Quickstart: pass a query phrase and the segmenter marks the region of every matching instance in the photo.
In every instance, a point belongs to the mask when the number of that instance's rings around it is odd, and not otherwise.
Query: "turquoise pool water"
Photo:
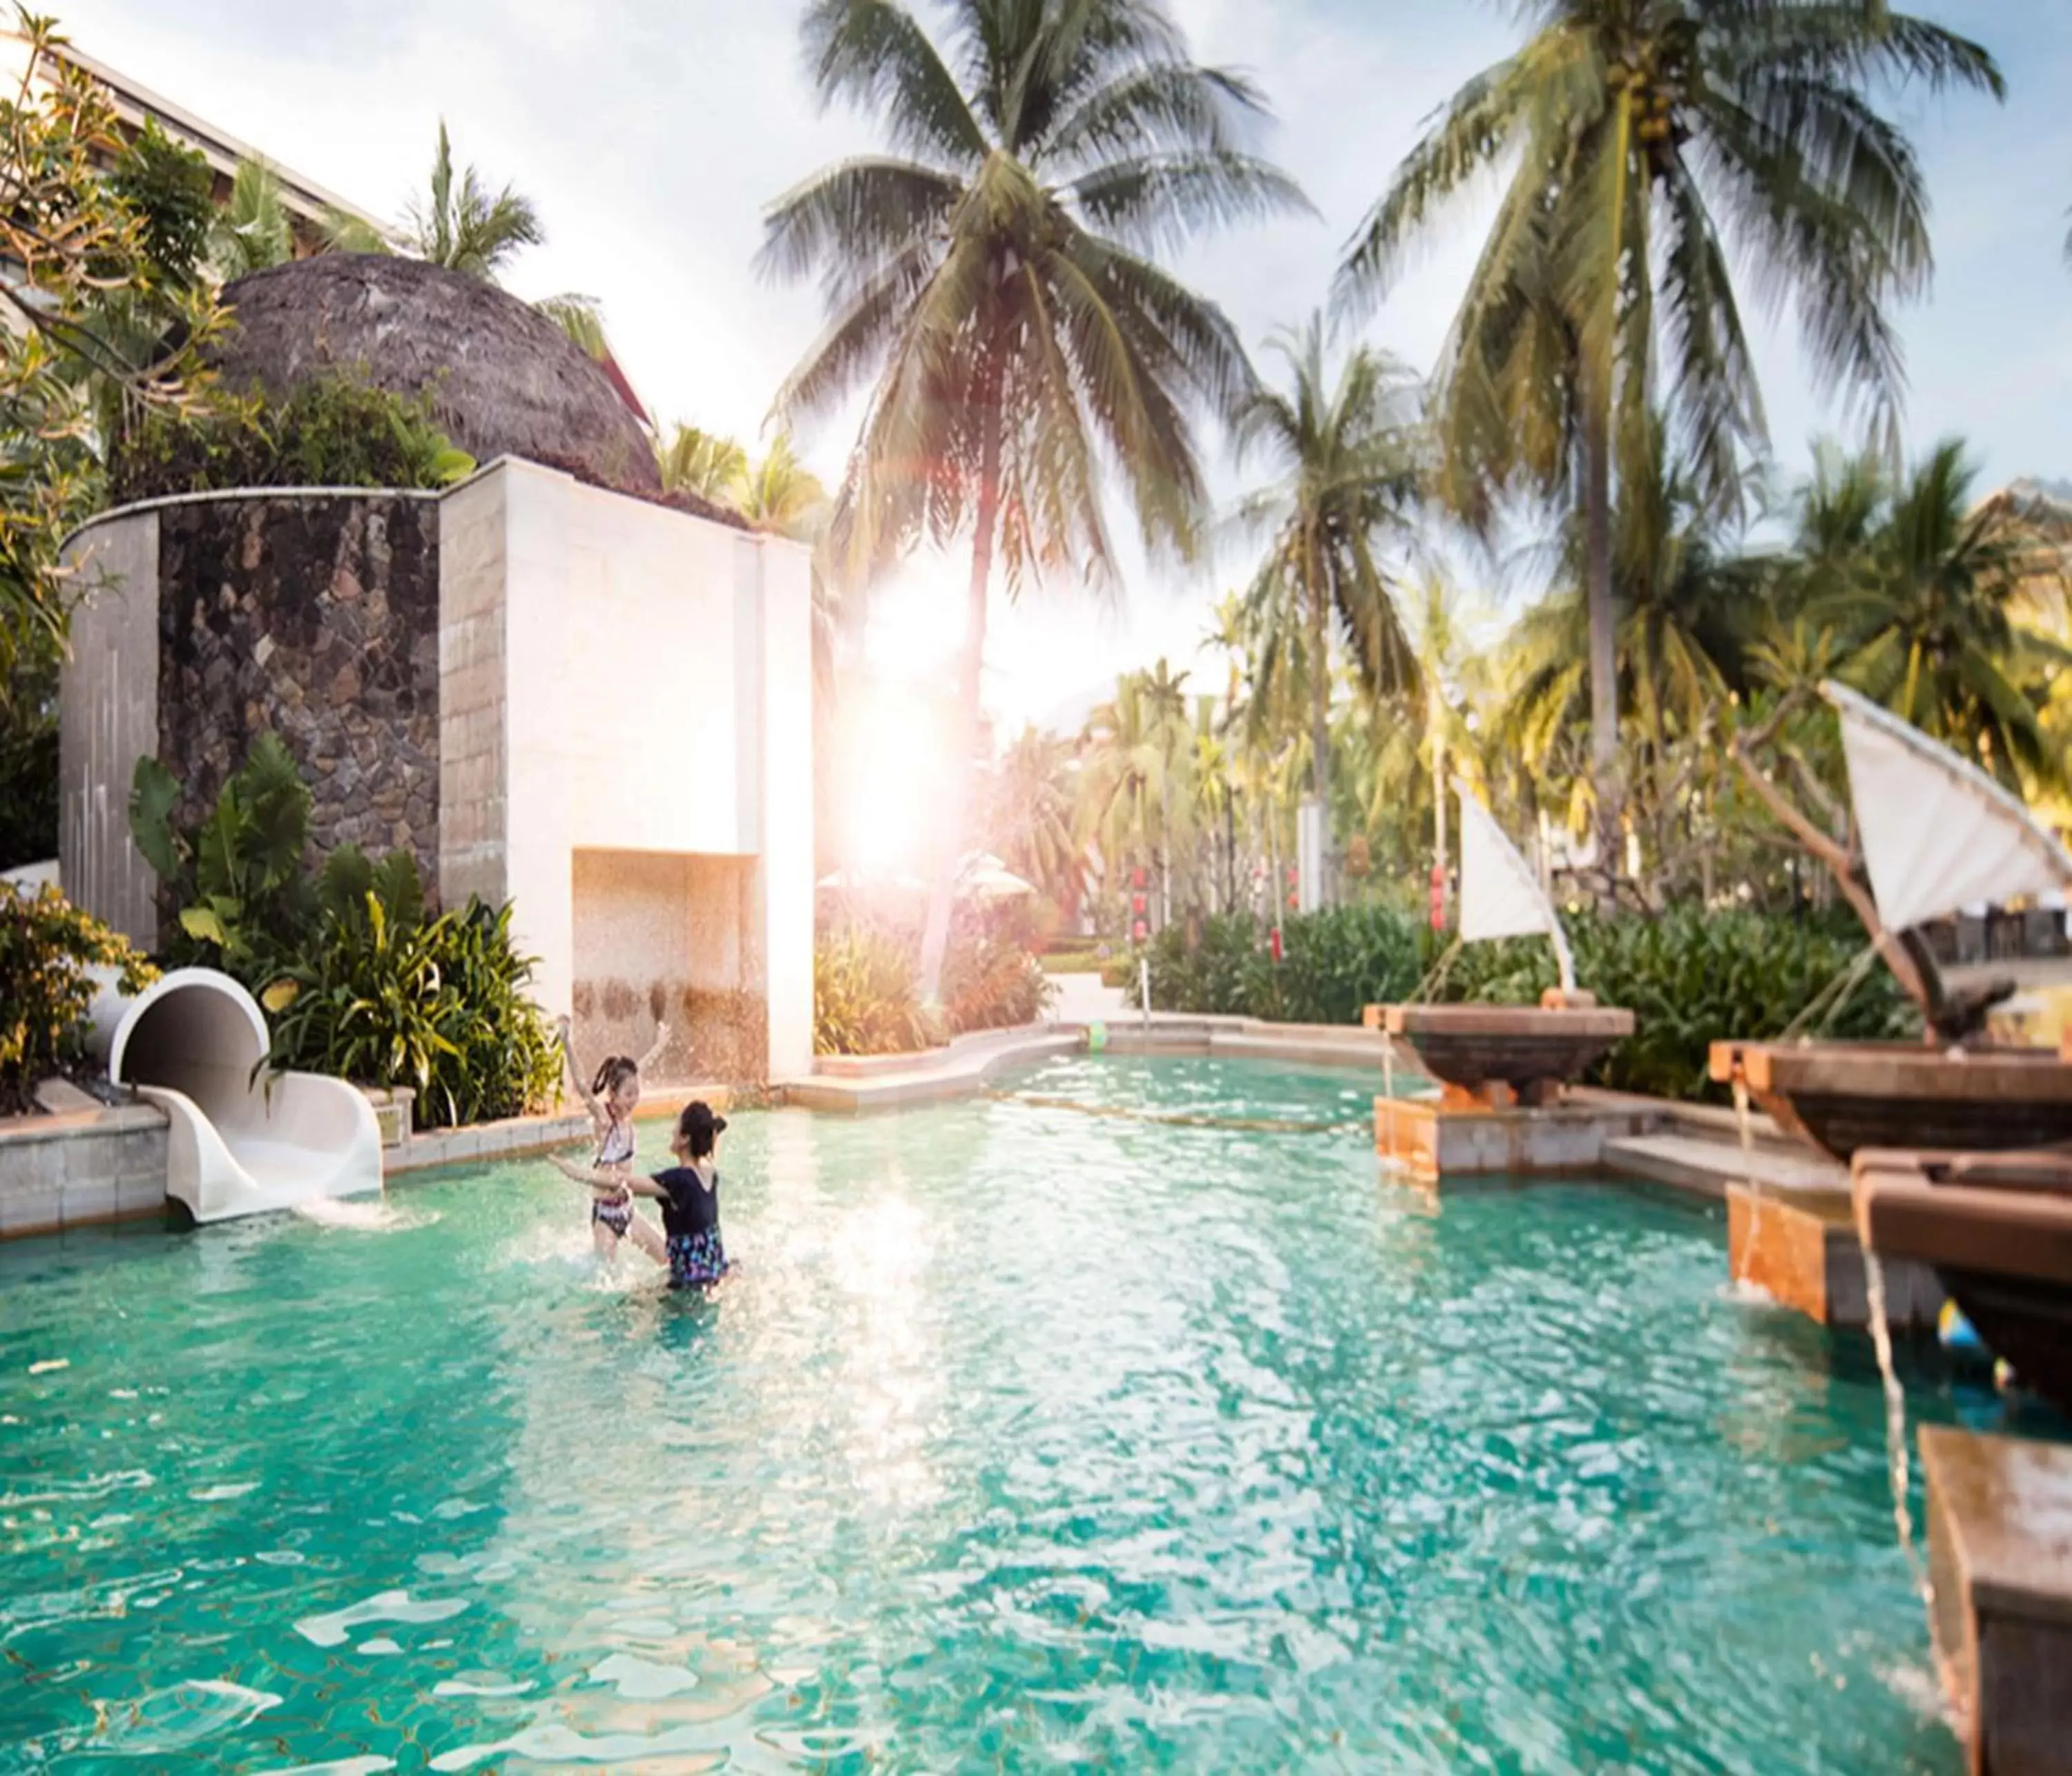
[[[1231,1063],[1100,1059],[1045,1067],[1009,1089],[1112,1111],[1244,1116],[1324,1126],[1319,1133],[1246,1132],[999,1100],[862,1120],[744,1115],[724,1149],[727,1243],[747,1270],[705,1303],[595,1272],[577,1191],[539,1164],[453,1174],[339,1215],[0,1248],[0,1770],[860,1770],[1031,1769],[1955,1771],[1956,1747],[1934,1715],[1924,1630],[1891,1529],[1876,1375],[1865,1357],[1727,1296],[1717,1218],[1676,1201],[1588,1184],[1425,1198],[1377,1181],[1363,1080]]]

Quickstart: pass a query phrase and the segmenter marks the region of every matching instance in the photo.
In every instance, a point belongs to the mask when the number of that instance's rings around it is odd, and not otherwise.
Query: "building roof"
[[[328,253],[257,272],[224,286],[221,298],[236,323],[213,351],[226,384],[282,396],[314,375],[346,373],[397,393],[426,397],[435,422],[454,445],[483,462],[505,454],[564,470],[590,483],[660,502],[664,497],[652,443],[606,370],[537,310],[491,283],[405,257]],[[737,516],[680,495],[665,502],[737,527]]]
[[[154,120],[167,134],[200,154],[220,179],[232,179],[241,162],[265,161],[278,180],[286,206],[302,221],[314,224],[331,211],[359,220],[385,236],[393,235],[393,225],[280,162],[68,42],[51,48],[49,57],[75,68],[107,90],[120,123],[130,130],[141,130],[147,120]],[[18,31],[0,31],[0,60],[18,79],[28,43]]]

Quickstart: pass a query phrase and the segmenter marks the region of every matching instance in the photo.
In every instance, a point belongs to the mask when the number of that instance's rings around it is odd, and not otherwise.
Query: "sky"
[[[439,119],[450,124],[458,156],[534,199],[549,238],[514,264],[504,282],[527,298],[574,290],[599,298],[619,359],[657,416],[758,439],[778,384],[816,335],[823,316],[812,286],[771,287],[753,271],[764,204],[820,166],[874,145],[864,120],[818,110],[800,65],[794,5],[771,0],[333,0],[320,7],[260,0],[53,0],[63,27],[82,49],[374,214],[395,216],[424,183]],[[2072,168],[2072,0],[1913,0],[1914,8],[1986,43],[2008,76],[2008,101],[1905,96],[1894,110],[1919,147],[1930,188],[1938,269],[1932,298],[1901,313],[1910,379],[1906,434],[1914,451],[1951,433],[1966,436],[1980,459],[1981,491],[2021,475],[2072,476],[2072,273],[2063,259]],[[1297,177],[1320,214],[1235,232],[1190,249],[1178,269],[1227,312],[1252,347],[1323,300],[1341,247],[1436,105],[1517,41],[1508,0],[1172,0],[1198,60],[1243,68],[1261,85],[1276,116],[1259,146]],[[984,695],[1003,732],[1032,719],[1073,724],[1119,672],[1162,656],[1192,666],[1214,598],[1244,577],[1235,545],[1192,574],[1126,563],[1120,593],[1106,600],[1050,583],[994,601]],[[1421,370],[1432,365],[1470,266],[1486,204],[1465,203],[1364,332]],[[964,564],[923,559],[874,606],[872,658],[919,676],[939,668],[960,633]],[[1778,463],[1787,476],[1804,466],[1811,439],[1847,420],[1815,398],[1787,317],[1758,331],[1758,360]],[[834,421],[800,440],[811,463],[833,481],[852,442],[853,421]],[[1219,455],[1215,485],[1233,495],[1243,480]]]

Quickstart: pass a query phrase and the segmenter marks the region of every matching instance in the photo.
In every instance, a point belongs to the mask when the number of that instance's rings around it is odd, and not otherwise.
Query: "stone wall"
[[[185,818],[205,812],[257,734],[271,729],[286,742],[313,789],[313,844],[319,853],[349,841],[376,857],[394,848],[412,851],[432,892],[439,882],[439,514],[436,500],[421,495],[373,494],[242,495],[170,504],[159,510],[159,757],[186,787]]]

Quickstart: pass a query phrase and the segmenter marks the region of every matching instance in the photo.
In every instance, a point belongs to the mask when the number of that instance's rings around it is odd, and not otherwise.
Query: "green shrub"
[[[821,1054],[865,1054],[911,1052],[939,1045],[952,1034],[1027,1024],[1040,1018],[1056,990],[1037,959],[1013,938],[983,935],[953,936],[945,960],[940,1009],[932,1012],[919,1002],[917,956],[911,942],[865,927],[853,927],[820,935],[816,946],[816,1051]]]
[[[1038,1020],[1057,992],[1036,958],[1019,944],[1006,939],[982,935],[951,943],[945,960],[942,991],[944,1010],[952,1034],[1023,1026]]]
[[[139,759],[132,786],[131,827],[139,849],[181,907],[166,945],[169,960],[218,967],[250,989],[273,1016],[273,1066],[331,1075],[368,1087],[413,1088],[419,1125],[436,1128],[508,1117],[551,1104],[558,1080],[558,1053],[542,1014],[525,993],[534,964],[511,945],[508,913],[471,900],[465,909],[428,917],[427,897],[413,858],[398,851],[375,863],[353,845],[338,847],[312,881],[306,862],[311,800],[291,757],[277,736],[262,734],[205,820],[190,832],[175,825],[180,786],[155,758]]]
[[[1706,1078],[1709,1043],[1717,1038],[1775,1037],[1852,967],[1867,941],[1852,926],[1741,911],[1714,911],[1681,905],[1655,919],[1573,917],[1567,923],[1580,986],[1636,1014],[1635,1035],[1614,1049],[1592,1079],[1614,1088],[1685,1098],[1719,1096]],[[1192,946],[1177,927],[1161,932],[1149,948],[1153,1004],[1160,1010],[1245,1015],[1290,1022],[1354,1023],[1366,1004],[1408,998],[1424,982],[1441,954],[1441,943],[1410,914],[1384,906],[1348,906],[1285,921],[1283,962],[1272,962],[1264,927],[1242,916],[1208,921]],[[1540,939],[1462,945],[1426,991],[1435,1000],[1533,1004],[1557,979],[1552,947]],[[1911,1004],[1883,967],[1873,967],[1819,1026],[1823,1034],[1842,1040],[1908,1037],[1918,1031]]]
[[[474,459],[454,446],[433,422],[429,399],[404,397],[352,376],[333,373],[310,377],[281,400],[219,396],[212,407],[195,413],[154,409],[130,429],[111,466],[111,493],[117,504],[172,495],[258,487],[440,488],[473,472]]]
[[[851,1055],[908,1052],[933,1046],[943,1034],[924,1016],[919,1001],[915,960],[910,945],[885,935],[859,927],[820,936],[815,952],[815,1045],[816,1053]]]
[[[472,899],[463,911],[423,918],[423,896],[409,858],[394,854],[357,894],[327,881],[321,935],[290,973],[273,1029],[273,1066],[335,1075],[367,1086],[413,1087],[418,1125],[435,1128],[506,1118],[548,1106],[556,1088],[559,1054],[539,1009],[525,995],[533,964],[515,952],[509,937],[509,913]],[[366,865],[354,853],[344,874],[357,876]]]
[[[157,972],[126,941],[72,906],[48,885],[33,894],[0,882],[0,1113],[31,1108],[35,1088],[43,1079],[76,1071],[84,1058],[87,1018],[97,990],[89,965],[117,968],[125,991],[140,992]]]
[[[1050,951],[1040,958],[1044,972],[1053,976],[1100,972],[1109,959],[1091,949]]]
[[[284,742],[269,732],[256,739],[243,766],[227,779],[210,814],[190,832],[174,824],[183,791],[179,781],[155,757],[140,757],[134,770],[129,821],[135,844],[179,908],[166,944],[166,959],[175,966],[194,964],[217,967],[259,995],[287,970],[314,932],[319,906],[304,868],[312,797]]]

